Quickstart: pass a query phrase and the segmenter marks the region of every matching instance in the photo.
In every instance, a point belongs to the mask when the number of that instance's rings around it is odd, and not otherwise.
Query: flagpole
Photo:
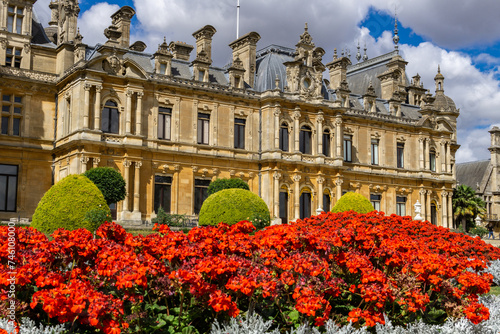
[[[236,39],[240,38],[239,37],[239,20],[240,4],[240,0],[237,0],[237,19],[236,26],[237,24],[236,31]]]

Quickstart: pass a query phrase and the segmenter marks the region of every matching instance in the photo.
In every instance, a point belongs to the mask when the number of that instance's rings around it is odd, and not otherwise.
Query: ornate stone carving
[[[295,182],[299,182],[301,179],[301,175],[296,174],[292,176],[292,180]]]
[[[322,176],[318,176],[316,180],[318,184],[322,184],[324,183],[326,179]]]
[[[273,173],[273,177],[276,181],[277,180],[281,179],[282,175],[280,172],[276,171]]]

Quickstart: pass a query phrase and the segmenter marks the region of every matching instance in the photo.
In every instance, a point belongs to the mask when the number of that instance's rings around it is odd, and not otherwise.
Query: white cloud
[[[109,27],[111,20],[110,16],[118,10],[121,7],[117,5],[113,5],[103,2],[92,5],[90,9],[82,13],[81,14],[78,21],[78,26],[82,35],[84,38],[83,42],[89,45],[93,45],[97,43],[104,43],[106,39],[103,34],[105,28]]]

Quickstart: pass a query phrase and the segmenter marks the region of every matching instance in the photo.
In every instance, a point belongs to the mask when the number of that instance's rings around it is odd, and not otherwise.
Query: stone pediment
[[[99,57],[92,60],[87,64],[87,68],[94,69],[100,71],[104,71],[111,75],[143,79],[147,79],[148,77],[147,73],[141,66],[131,59],[119,57],[116,53],[109,55],[104,55]]]

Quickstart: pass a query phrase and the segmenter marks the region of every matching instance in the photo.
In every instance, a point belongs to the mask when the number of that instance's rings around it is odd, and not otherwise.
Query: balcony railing
[[[486,214],[484,220],[487,221],[498,221],[499,219],[497,214]]]

